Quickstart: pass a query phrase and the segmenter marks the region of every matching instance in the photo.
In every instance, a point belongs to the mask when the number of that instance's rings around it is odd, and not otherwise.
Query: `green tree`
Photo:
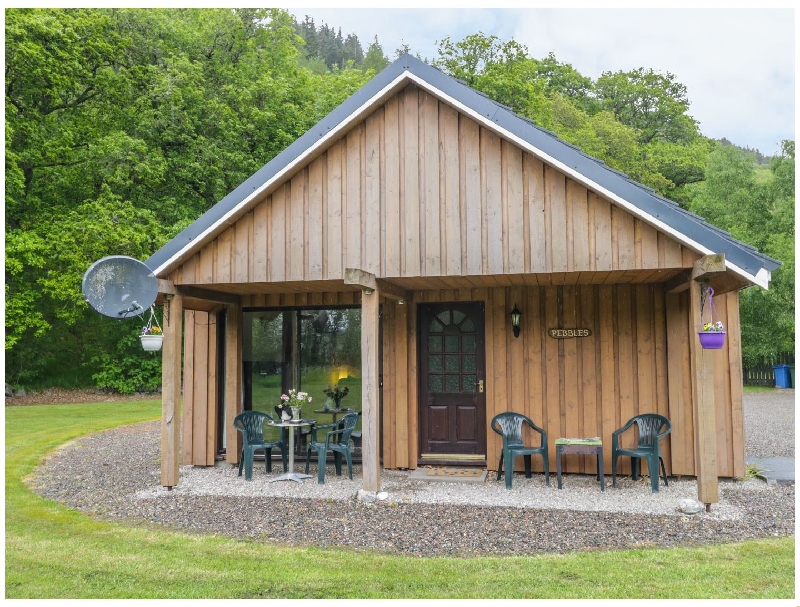
[[[478,79],[487,67],[496,64],[512,63],[527,58],[527,49],[513,40],[503,43],[498,37],[493,35],[487,36],[481,32],[467,36],[461,41],[453,43],[448,36],[437,44],[439,58],[433,61],[433,65],[440,68],[447,73],[463,81],[470,86],[478,87]]]
[[[80,278],[92,262],[108,254],[125,254],[142,260],[307,130],[318,116],[315,108],[319,101],[312,73],[299,67],[301,41],[287,12],[269,9],[205,10],[177,9],[10,9],[6,14],[6,366],[11,382],[30,382],[61,368],[65,359],[99,376],[105,371],[96,367],[127,332],[139,333],[132,323],[104,323],[82,301]],[[322,106],[329,107],[337,93],[327,89]]]
[[[592,114],[600,109],[594,91],[594,84],[590,78],[583,76],[569,64],[559,62],[551,51],[546,58],[535,62],[535,79],[544,81],[546,93],[561,95],[569,99],[572,103],[585,112]]]
[[[599,106],[612,113],[619,122],[634,129],[646,157],[652,161],[660,174],[668,180],[665,187],[655,188],[661,193],[683,202],[686,197],[682,187],[703,180],[705,159],[710,149],[708,141],[700,135],[696,120],[688,114],[690,104],[686,87],[677,81],[672,73],[661,74],[651,69],[638,68],[627,72],[605,72],[598,79],[594,88]]]
[[[598,78],[595,88],[602,107],[611,112],[617,120],[637,130],[641,143],[646,144],[655,139],[674,142],[686,142],[697,134],[696,121],[688,115],[689,103],[686,87],[675,80],[675,76],[669,73],[662,75],[651,69],[638,68],[627,72],[605,72]]]
[[[376,35],[373,42],[368,48],[367,52],[361,65],[363,71],[367,71],[371,69],[375,73],[379,72],[389,65],[389,60],[385,55],[382,47],[379,43]]]
[[[717,144],[707,159],[706,182],[694,185],[688,206],[690,210],[768,255],[780,261],[783,265],[773,273],[769,290],[753,287],[743,290],[740,308],[743,358],[745,362],[774,361],[779,352],[794,351],[794,295],[795,291],[794,272],[794,141],[785,141],[783,145],[782,154],[771,161],[769,178],[765,181],[755,180],[755,155],[730,145]]]

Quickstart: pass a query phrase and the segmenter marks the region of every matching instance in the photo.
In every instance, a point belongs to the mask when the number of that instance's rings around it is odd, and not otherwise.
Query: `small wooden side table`
[[[558,489],[562,489],[562,455],[569,454],[597,455],[597,479],[600,481],[601,491],[605,491],[605,486],[603,464],[603,459],[602,440],[598,437],[592,438],[559,438],[555,440],[556,450],[557,472],[557,479]]]

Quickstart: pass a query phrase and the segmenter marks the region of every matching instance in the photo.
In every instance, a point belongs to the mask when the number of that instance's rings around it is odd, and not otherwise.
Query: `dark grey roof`
[[[601,161],[585,154],[576,147],[559,139],[553,134],[452,77],[406,53],[391,64],[318,123],[250,177],[182,232],[146,260],[146,265],[155,271],[171,261],[183,249],[254,192],[302,155],[312,146],[356,112],[363,105],[405,72],[460,103],[514,136],[524,141],[650,216],[669,226],[678,233],[716,253],[724,253],[726,259],[753,277],[762,269],[772,272],[781,264],[682,208],[678,205],[606,165]]]

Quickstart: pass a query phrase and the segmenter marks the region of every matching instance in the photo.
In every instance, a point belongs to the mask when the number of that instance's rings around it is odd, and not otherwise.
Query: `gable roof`
[[[355,123],[363,119],[375,108],[411,82],[562,172],[579,183],[613,201],[625,210],[701,254],[724,253],[727,268],[753,283],[767,289],[771,273],[781,264],[670,201],[578,149],[474,89],[406,53],[382,71],[344,102],[144,262],[158,277],[173,269],[248,208],[261,193],[279,181]]]

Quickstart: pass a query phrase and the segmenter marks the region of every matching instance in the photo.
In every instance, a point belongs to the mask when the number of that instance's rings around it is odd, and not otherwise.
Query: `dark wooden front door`
[[[485,394],[483,388],[485,376],[484,328],[484,304],[479,302],[453,302],[444,304],[422,304],[419,311],[420,359],[420,456],[419,465],[432,464],[484,465],[486,457],[486,443]]]

